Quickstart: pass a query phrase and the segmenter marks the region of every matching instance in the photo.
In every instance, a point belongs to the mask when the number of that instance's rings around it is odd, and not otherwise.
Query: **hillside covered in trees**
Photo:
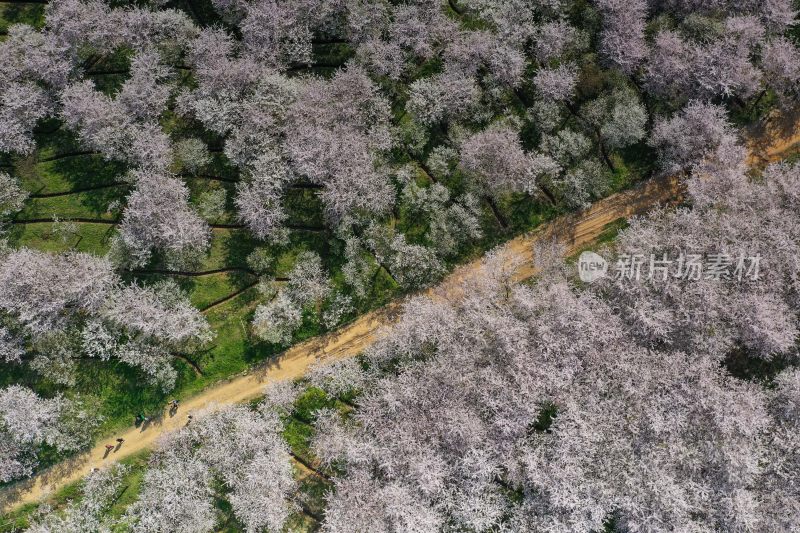
[[[0,1],[0,497],[4,512],[0,532],[510,531],[515,532],[793,532],[800,524],[800,164],[790,145],[784,161],[764,165],[747,139],[794,138],[800,88],[799,8],[790,0],[110,0]],[[266,381],[257,401],[184,410],[180,403],[240,374],[278,368],[285,349],[340,328],[403,297],[402,311],[361,354],[315,365],[297,380]],[[668,176],[680,178],[680,194],[645,215],[610,223],[592,248],[606,260],[607,276],[590,280],[562,241],[544,242],[519,257],[497,247],[516,236],[559,224],[604,198]],[[4,497],[78,459],[93,465],[87,477],[24,506]],[[121,439],[101,457],[80,458],[134,424],[148,445],[120,462]],[[483,257],[479,273],[464,278],[457,294],[424,293],[460,265]],[[518,284],[520,262],[534,262],[537,275]],[[165,416],[186,424],[173,433],[159,430]]]

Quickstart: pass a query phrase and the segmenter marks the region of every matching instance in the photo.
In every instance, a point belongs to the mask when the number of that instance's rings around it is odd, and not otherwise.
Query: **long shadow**
[[[110,203],[116,200],[123,200],[125,187],[116,188],[111,186],[119,182],[126,169],[125,165],[120,163],[106,160],[98,155],[88,155],[62,159],[52,162],[53,169],[70,182],[73,190],[84,188],[97,188],[89,194],[81,194],[81,203],[94,213],[99,215],[106,212]]]

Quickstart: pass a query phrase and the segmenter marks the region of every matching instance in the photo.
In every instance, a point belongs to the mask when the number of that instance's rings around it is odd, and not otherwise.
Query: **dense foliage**
[[[324,376],[320,384],[336,396],[349,388],[364,391],[353,414],[345,418],[333,412],[320,412],[315,453],[339,472],[323,525],[328,531],[375,530],[428,531],[446,529],[448,524],[480,531],[503,526],[515,531],[599,531],[611,520],[620,531],[790,531],[799,518],[793,480],[799,475],[795,438],[786,433],[800,430],[800,418],[787,414],[797,393],[798,279],[798,166],[779,165],[768,168],[757,182],[750,179],[743,169],[720,162],[714,174],[696,174],[689,182],[690,208],[657,212],[636,221],[618,237],[618,257],[642,253],[664,254],[719,246],[720,253],[763,252],[762,278],[674,280],[648,275],[645,264],[642,279],[617,278],[591,287],[571,287],[560,270],[546,272],[532,287],[508,287],[490,258],[484,275],[469,286],[462,302],[450,303],[418,299],[407,306],[405,317],[386,339],[367,352],[361,369],[350,362]],[[780,360],[787,369],[759,385],[734,376],[726,358],[737,349],[749,360]]]
[[[325,531],[789,531],[800,522],[798,315],[800,308],[800,167],[789,162],[751,173],[739,129],[778,113],[791,117],[800,99],[800,52],[792,0],[108,0],[55,0],[0,5],[0,485],[24,478],[88,446],[98,433],[130,424],[134,414],[158,412],[169,394],[182,396],[262,362],[298,340],[324,333],[397,296],[432,285],[455,265],[545,221],[661,173],[685,174],[686,203],[633,220],[612,245],[616,260],[696,254],[761,258],[761,277],[677,278],[643,262],[639,280],[622,276],[585,287],[566,272],[551,250],[536,283],[512,286],[498,253],[487,256],[481,279],[469,280],[462,301],[412,299],[398,327],[360,358],[316,369],[301,384],[272,387],[261,405],[212,408],[157,446],[144,469],[110,468],[91,473],[71,501],[26,521],[33,531],[278,531],[321,526]]]

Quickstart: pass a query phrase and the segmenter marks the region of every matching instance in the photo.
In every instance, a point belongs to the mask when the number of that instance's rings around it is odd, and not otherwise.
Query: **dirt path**
[[[404,299],[365,315],[336,332],[306,341],[288,350],[271,362],[242,375],[216,385],[196,396],[183,401],[177,414],[173,417],[166,413],[141,428],[132,427],[120,434],[125,441],[120,449],[104,457],[107,440],[101,441],[90,451],[51,468],[31,479],[11,486],[0,499],[4,513],[24,503],[34,502],[69,483],[79,480],[93,468],[121,460],[153,446],[161,435],[187,425],[187,415],[211,404],[227,404],[247,401],[259,397],[268,382],[301,377],[312,364],[321,361],[332,361],[357,355],[374,342],[383,327],[391,324],[399,317]],[[681,196],[680,180],[675,177],[663,177],[650,180],[630,190],[619,193],[599,201],[583,211],[558,218],[530,233],[513,239],[499,247],[523,261],[513,274],[513,279],[522,280],[535,274],[532,251],[535,244],[555,239],[564,247],[566,255],[570,255],[597,239],[607,225],[621,218],[644,213],[657,205],[673,202]],[[457,294],[464,280],[479,271],[480,259],[457,268],[440,284],[426,293],[440,297],[450,297]],[[751,150],[759,155],[750,158],[751,165],[779,159],[800,142],[800,134],[791,133],[770,147],[762,147],[751,143]]]

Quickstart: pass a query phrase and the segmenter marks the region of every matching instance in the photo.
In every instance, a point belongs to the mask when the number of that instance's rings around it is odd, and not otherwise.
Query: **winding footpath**
[[[248,401],[259,397],[268,382],[302,377],[313,363],[333,361],[355,356],[371,345],[401,314],[404,298],[364,315],[337,331],[300,343],[269,362],[238,376],[217,384],[197,395],[181,402],[179,412],[171,417],[167,412],[140,428],[131,427],[110,439],[101,440],[89,451],[52,467],[30,479],[13,485],[0,494],[0,505],[5,513],[20,505],[40,500],[60,488],[83,477],[93,469],[131,456],[154,446],[161,435],[187,425],[188,415],[214,404],[221,405]],[[519,282],[536,274],[533,258],[534,245],[555,240],[562,246],[566,256],[572,255],[596,240],[608,225],[622,218],[643,214],[658,205],[671,204],[681,201],[682,189],[680,179],[674,176],[649,179],[634,188],[603,199],[582,211],[560,217],[524,235],[514,238],[498,248],[510,258],[515,267],[511,277]],[[778,140],[766,145],[751,141],[749,164],[756,166],[780,159],[800,145],[800,135],[795,128],[778,132],[766,127],[769,138]],[[456,269],[439,284],[424,293],[439,298],[457,298],[464,281],[480,273],[481,262],[480,258]],[[126,440],[120,449],[105,456],[105,445],[116,436]]]

